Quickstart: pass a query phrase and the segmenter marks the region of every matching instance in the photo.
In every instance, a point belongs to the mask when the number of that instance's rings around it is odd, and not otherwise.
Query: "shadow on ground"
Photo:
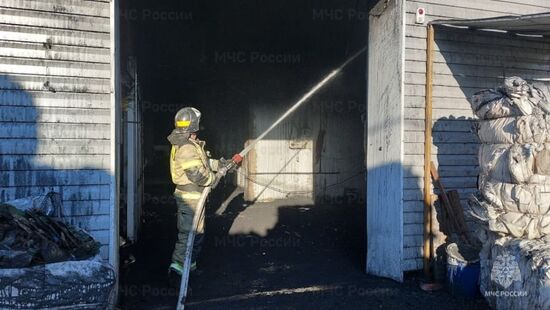
[[[486,304],[480,299],[470,303],[455,299],[445,292],[427,293],[420,291],[418,276],[410,274],[404,284],[365,275],[363,266],[365,249],[364,208],[360,205],[332,205],[328,204],[309,206],[298,200],[247,205],[239,195],[229,206],[221,217],[216,215],[211,207],[208,212],[205,244],[198,263],[198,272],[191,274],[190,285],[191,291],[186,304],[186,309],[330,309],[338,308],[353,309],[399,309],[413,307],[420,307],[428,309],[486,309]],[[140,244],[131,250],[138,260],[127,268],[121,282],[121,305],[123,309],[173,309],[177,298],[177,290],[168,287],[166,275],[176,233],[175,226],[175,205],[171,202],[157,205],[151,200],[145,209],[146,214]]]

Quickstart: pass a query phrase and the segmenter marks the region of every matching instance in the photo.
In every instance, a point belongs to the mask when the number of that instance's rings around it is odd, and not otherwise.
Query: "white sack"
[[[516,237],[521,237],[530,239],[539,238],[543,236],[550,235],[550,185],[521,185],[489,181],[485,180],[480,184],[483,200],[471,199],[470,204],[470,212],[474,217],[488,225],[488,230]]]
[[[489,233],[489,239],[485,242],[480,255],[481,270],[480,281],[480,290],[493,309],[501,310],[516,309],[550,309],[550,238],[546,237],[538,240],[517,239],[509,237],[499,237]]]
[[[529,84],[520,77],[511,77],[505,79],[503,86],[496,89],[483,90],[475,93],[471,99],[471,107],[475,114],[481,119],[494,119],[504,117],[520,116],[544,114],[550,114],[550,105],[544,93],[538,88]]]
[[[546,149],[544,145],[534,144],[527,144],[523,145],[515,144],[511,145],[507,144],[482,144],[479,150],[478,157],[480,168],[480,174],[482,178],[488,178],[498,182],[518,184],[544,184],[545,180],[539,176],[535,177],[535,174],[539,174],[544,175],[548,168],[550,160],[550,149]],[[542,168],[536,168],[539,163]]]
[[[478,122],[476,126],[476,131],[481,142],[485,144],[507,144],[550,143],[550,117],[545,115],[531,115],[533,116],[509,117],[483,121]]]

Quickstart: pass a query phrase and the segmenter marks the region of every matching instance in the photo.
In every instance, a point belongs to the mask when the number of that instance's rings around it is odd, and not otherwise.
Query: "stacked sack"
[[[484,90],[473,95],[472,108],[481,120],[477,123],[476,130],[482,144],[479,153],[480,176],[479,187],[482,197],[477,205],[477,214],[489,224],[489,230],[520,238],[535,239],[550,234],[550,105],[542,91],[517,76],[505,80],[504,86],[495,90]]]
[[[550,305],[550,285],[546,284],[550,278],[550,274],[546,275],[534,276],[532,271],[548,263],[545,258],[550,251],[550,209],[550,104],[542,91],[519,77],[506,78],[503,86],[493,90],[484,90],[474,94],[471,101],[472,109],[480,120],[476,125],[476,132],[482,144],[479,151],[479,194],[470,200],[470,214],[482,222],[484,227],[480,236],[484,245],[481,255],[482,272],[481,279],[482,292],[490,292],[511,288],[530,289],[530,295],[523,298],[502,298],[492,295],[488,299],[493,307],[498,308]],[[499,266],[501,257],[509,252],[511,257],[517,259],[516,283],[498,278],[495,274]],[[512,271],[510,280],[515,278]]]

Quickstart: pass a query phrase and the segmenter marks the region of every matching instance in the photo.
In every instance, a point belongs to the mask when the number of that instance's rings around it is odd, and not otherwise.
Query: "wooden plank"
[[[415,19],[411,18],[415,13],[417,8],[421,6],[425,8],[427,12],[426,17],[426,23],[434,20],[443,19],[464,19],[487,18],[509,15],[529,14],[530,12],[539,13],[543,13],[549,10],[542,8],[528,7],[520,12],[509,13],[496,11],[491,11],[475,9],[470,7],[454,7],[446,5],[441,5],[426,3],[407,1],[406,24],[411,25],[415,24]],[[506,7],[505,5],[495,6],[496,7]],[[487,0],[482,1],[486,2]]]
[[[474,117],[471,111],[471,106],[467,97],[459,98],[444,98],[436,97],[433,104],[435,108],[433,109],[438,113],[451,113],[457,111],[461,111],[458,116],[464,116],[470,118]],[[416,111],[415,108],[423,108],[424,104],[421,96],[406,96],[405,101],[406,113],[413,113]],[[449,115],[439,114],[440,117],[451,116]],[[420,119],[423,119],[423,116],[420,116]],[[417,119],[416,117],[410,119]],[[445,110],[450,110],[446,112]]]
[[[422,214],[423,210],[423,202],[419,200],[410,200],[404,202],[404,212],[407,213],[413,213]],[[460,202],[462,205],[466,205],[468,202],[468,198],[472,193],[476,191],[476,189],[471,188],[468,188],[464,189],[457,189],[457,191],[464,193],[464,194],[465,199],[461,199]]]
[[[434,93],[433,84],[434,44],[434,29],[432,25],[429,25],[427,31],[427,45],[425,58],[426,62],[425,91],[425,115],[423,131],[425,135],[424,142],[424,185],[424,211],[422,216],[423,232],[423,246],[424,250],[423,263],[424,274],[429,280],[432,276],[431,273],[430,262],[433,258],[431,254],[432,242],[431,243],[432,227],[432,219],[431,212],[432,206],[431,183],[428,171],[429,170],[428,163],[431,162],[433,129],[433,97]],[[405,96],[408,94],[405,88]],[[404,189],[408,186],[404,184]]]
[[[454,87],[440,86],[433,86],[434,97],[439,98],[470,98],[475,93],[483,89],[484,88],[478,87],[473,88],[466,87],[458,88]],[[425,88],[421,85],[417,85],[405,84],[405,96],[418,96],[422,97],[425,93]]]
[[[447,177],[460,176],[466,176],[478,178],[477,177],[479,174],[479,168],[476,164],[476,166],[467,165],[469,166],[440,166],[439,169],[440,173],[444,180],[447,180]],[[474,181],[474,178],[470,180]]]
[[[99,254],[101,258],[105,260],[109,260],[109,256],[110,246],[108,245],[102,245],[100,248],[100,252]]]
[[[481,1],[477,0],[462,0],[458,2],[454,0],[408,0],[407,3],[406,9],[408,13],[415,13],[418,7],[425,7],[429,15],[430,14],[437,14],[438,11],[455,15],[455,12],[462,12],[461,8],[471,10],[475,12],[486,12],[493,13],[493,16],[498,15],[534,14],[548,11],[548,5],[544,6],[542,2],[536,5],[532,5],[523,4],[520,2],[509,2],[504,5],[501,1],[485,0]],[[462,17],[465,18],[477,18],[475,17]],[[458,18],[462,18],[459,15]]]
[[[422,201],[418,200],[413,200],[411,201],[407,201],[404,203],[405,209],[404,207],[403,212],[408,213],[413,213],[422,214]],[[460,206],[464,206],[468,204],[468,198],[471,194],[472,193],[468,193],[467,195],[463,197],[464,198],[460,200]],[[476,190],[472,188],[468,189],[460,189],[463,191],[467,190],[472,191],[472,192]]]
[[[414,213],[404,212],[404,218],[403,216],[404,222],[404,224],[423,224],[424,221],[422,213]],[[410,244],[404,241],[404,245],[406,246],[410,246]]]
[[[436,120],[431,122],[432,126],[434,132],[440,131],[467,132],[469,133],[472,132],[473,120]],[[406,119],[404,122],[404,127],[406,131],[424,131],[424,120],[416,120]]]
[[[415,259],[404,259],[402,265],[403,271],[413,271],[418,270],[422,268],[422,261],[423,260],[414,258]]]
[[[434,47],[434,51],[439,54],[454,53],[478,54],[487,56],[504,57],[523,56],[523,58],[530,61],[537,60],[547,60],[549,56],[545,54],[550,48],[550,40],[538,38],[536,40],[528,37],[514,37],[504,34],[491,32],[471,31],[462,29],[458,30],[454,30],[451,28],[443,28],[439,27],[436,36],[436,43]],[[407,52],[416,51],[424,51],[426,48],[425,42],[426,36],[425,26],[413,25],[408,26],[408,35],[406,38],[406,44]]]
[[[415,235],[422,235],[423,233],[423,228],[421,224],[404,224],[403,227],[404,236]]]
[[[406,195],[403,201],[416,202],[422,202],[422,195],[418,196],[417,193],[421,193],[423,189],[424,188],[410,188],[403,191],[407,194]],[[460,194],[461,197],[469,197],[471,194],[479,192],[477,188],[469,187],[464,187],[462,188],[455,188]]]
[[[522,3],[527,5],[538,6],[536,7],[550,8],[550,3],[549,3],[545,0],[500,0],[500,2],[507,3]]]
[[[388,3],[380,3],[370,12],[377,16],[369,20],[369,54],[368,75],[378,77],[368,80],[368,102],[378,104],[368,104],[368,119],[367,172],[367,272],[374,275],[391,278],[398,281],[403,281],[402,262],[403,214],[402,209],[403,183],[401,162],[402,150],[402,132],[401,113],[403,105],[403,80],[404,68],[402,67],[404,36],[402,1],[392,1]]]
[[[452,213],[450,213],[448,217],[454,218],[459,225],[459,233],[463,234],[466,238],[466,241],[471,244],[473,240],[468,230],[465,219],[464,212],[460,198],[458,192],[454,190],[447,191],[447,195],[451,204],[452,209]]]
[[[549,75],[550,71],[540,70],[531,70],[513,66],[501,67],[480,66],[459,64],[448,64],[436,63],[434,66],[434,74],[455,75],[483,77],[507,77],[516,75],[520,76],[524,76],[528,79],[543,79]],[[406,72],[419,73],[425,73],[425,63],[417,61],[406,61],[405,64]]]
[[[456,143],[480,143],[476,135],[472,133],[456,132],[435,132],[433,135],[433,144],[437,145],[441,144]],[[407,143],[417,143],[424,142],[424,132],[406,132],[404,136],[405,137],[404,142]]]
[[[440,171],[441,175],[445,178],[450,177],[473,177],[477,178],[479,174],[479,166],[441,166]],[[421,169],[421,166],[405,166],[404,178],[419,178],[423,177],[424,173],[423,169]]]
[[[405,247],[403,251],[403,257],[405,260],[413,258],[422,257],[423,253],[423,249],[420,245],[420,247],[416,247],[412,246],[414,247]],[[407,224],[410,225],[420,225],[421,227],[421,224]]]
[[[4,139],[0,145],[0,154],[5,155],[16,155],[31,154],[35,155],[52,154],[71,154],[75,155],[82,154],[109,154],[109,140],[76,139],[36,139],[21,138],[17,139]]]
[[[91,228],[93,229],[87,232],[97,241],[101,244],[104,245],[108,244],[109,241],[108,236],[108,230],[99,230]]]
[[[63,220],[70,225],[78,227],[88,231],[93,229],[94,230],[105,230],[109,229],[109,215],[103,215],[96,214],[89,216],[76,216],[68,217]]]
[[[550,57],[544,57],[549,59],[535,59],[527,58],[528,54],[523,56],[519,55],[506,56],[502,55],[487,55],[479,53],[478,54],[479,48],[477,49],[471,49],[470,52],[438,52],[434,53],[434,62],[442,64],[467,64],[497,67],[519,67],[524,69],[545,70],[549,70],[550,66],[545,64],[550,60]],[[421,50],[411,49],[407,51],[406,60],[415,61],[425,61],[425,51]],[[460,45],[463,43],[453,42],[454,45]],[[550,50],[544,50],[546,55]]]
[[[425,104],[425,98],[421,96],[405,96],[405,101],[404,106],[406,111],[410,108],[424,108]],[[423,75],[421,74],[417,74],[421,76]],[[407,85],[411,85],[409,84],[404,84]],[[407,72],[406,75],[404,76],[407,76]]]
[[[68,46],[50,44],[48,49],[44,47],[44,42],[40,43],[28,42],[19,42],[0,40],[0,56],[3,57],[28,58],[35,59],[51,59],[60,61],[83,62],[90,62],[108,64],[110,63],[110,54],[108,49],[102,48],[97,48],[74,46]]]
[[[30,138],[49,139],[53,138],[58,139],[109,139],[109,125],[99,124],[73,124],[51,123],[16,123],[12,124],[8,123],[0,123],[0,138]]]
[[[40,91],[55,93],[80,93],[103,94],[110,94],[110,83],[108,79],[85,78],[71,77],[40,76],[32,75],[23,75],[9,74],[9,83],[0,83],[0,88],[2,91],[7,90]]]
[[[53,155],[42,155],[38,156],[34,155],[3,155],[0,159],[0,171],[31,170],[69,169],[107,169],[110,167],[108,155],[96,155],[80,154],[79,156],[60,154]]]
[[[434,119],[438,120],[447,119],[460,119],[462,118],[468,120],[468,119],[473,120],[474,116],[471,109],[440,109],[434,108]],[[407,108],[405,112],[406,116],[405,119],[414,120],[420,120],[424,119],[423,110],[425,109],[419,108]]]
[[[417,213],[422,214],[424,206],[423,205],[423,201],[420,200],[422,199],[418,199],[414,200],[404,201],[404,212],[415,213]]]
[[[25,0],[2,0],[0,7],[7,8],[52,12],[57,13],[79,15],[102,17],[108,18],[110,13],[109,3],[105,2],[99,2],[75,0],[35,0],[31,1]]]
[[[442,178],[443,184],[445,184],[447,188],[451,189],[462,188],[477,188],[477,176],[473,177],[468,177],[461,176],[457,177],[446,177]],[[424,189],[422,178],[418,176],[411,177],[404,177],[404,189]]]
[[[445,189],[443,181],[439,176],[437,169],[434,163],[432,161],[431,166],[431,173],[435,186],[439,191],[440,202],[447,217],[449,219],[449,223],[453,231],[457,233],[460,237],[463,242],[469,243],[470,239],[466,229],[463,221],[461,221],[462,218],[457,216],[453,213],[457,206],[453,206],[453,203],[460,203],[456,200],[451,200],[447,194],[446,187]],[[458,192],[454,191],[453,193],[455,198],[459,197],[458,196]]]
[[[109,191],[109,185],[65,185],[63,186],[34,186],[12,187],[0,187],[0,201],[7,201],[30,196],[43,195],[53,191],[58,192],[62,194],[63,201],[98,200],[107,200],[110,198]]]
[[[5,74],[25,74],[49,76],[64,76],[77,77],[100,78],[106,79],[110,78],[110,64],[82,63],[75,63],[53,60],[26,59],[20,58],[0,57],[0,73]]]
[[[450,155],[457,154],[461,154],[478,155],[479,145],[478,143],[457,143],[449,142],[447,143],[438,143],[438,145],[432,145],[432,155],[443,154]],[[406,142],[404,145],[404,154],[419,155],[424,154],[424,147],[423,143],[417,142]]]
[[[422,246],[423,240],[422,236],[418,235],[410,235],[412,236],[408,236],[404,237],[404,244],[408,246],[405,247],[409,247]],[[415,213],[418,214],[422,214],[420,211],[419,213]]]
[[[433,158],[434,162],[441,165],[456,166],[477,165],[477,156],[473,155],[438,155],[437,158]],[[404,155],[403,161],[404,165],[417,165],[423,163],[423,156],[417,155]]]
[[[404,203],[405,209],[409,212],[411,211],[409,206],[408,203],[411,203],[420,204],[420,210],[422,210],[423,204],[423,196],[421,190],[417,189],[406,189],[408,190],[404,190]],[[472,194],[478,192],[478,188],[457,188],[456,190],[459,192],[462,197],[467,197]]]
[[[108,48],[109,46],[110,37],[108,33],[102,33],[82,31],[57,29],[39,28],[31,26],[5,25],[0,24],[0,40],[6,41],[23,42],[37,43],[41,44],[48,43],[54,46],[60,45]]]
[[[421,204],[421,211],[423,207],[423,194],[421,190],[415,189],[411,189],[413,190],[403,190],[404,207],[404,209],[408,201],[413,201],[416,203],[420,202]]]
[[[0,24],[6,24],[51,28],[73,30],[78,30],[98,32],[110,33],[109,18],[82,16],[73,16],[50,12],[31,11],[16,9],[0,8]]]
[[[38,108],[41,107],[59,107],[68,108],[105,109],[109,108],[109,94],[73,93],[53,93],[49,91],[33,91],[11,90],[2,90],[0,93],[0,104],[6,106],[30,106]],[[0,85],[6,87],[14,88],[18,87],[10,83],[6,83],[5,80],[0,79]]]
[[[537,53],[547,51],[550,47],[550,40],[537,38],[537,40],[527,37],[514,38],[497,33],[491,32],[469,31],[465,30],[459,31],[443,28],[437,32],[439,37],[436,41],[434,50],[439,53],[452,52],[466,52],[470,53],[475,52],[485,55],[504,56],[512,56],[524,49],[528,49],[526,52],[530,59],[545,59],[546,55],[537,55]],[[410,50],[426,50],[425,35],[422,30],[416,30],[420,26],[407,26],[412,29],[410,35],[405,38],[406,49]],[[497,54],[499,49],[507,50],[501,54]],[[466,50],[468,46],[474,46],[474,49]]]
[[[550,65],[548,65],[549,59],[534,59],[524,58],[519,55],[511,56],[504,56],[482,55],[474,53],[446,53],[442,54],[438,52],[435,56],[435,61],[439,63],[473,65],[480,65],[492,67],[504,67],[525,69],[550,71]],[[545,50],[547,54],[550,50]]]
[[[0,102],[0,122],[31,122],[42,123],[68,123],[91,124],[110,124],[110,110],[106,109],[102,110],[98,109],[76,109],[54,108],[38,108],[30,107],[2,106]]]
[[[49,186],[72,185],[86,185],[109,184],[109,179],[107,174],[102,170],[91,170],[78,169],[74,170],[33,170],[5,171],[2,172],[2,184],[8,186]]]
[[[460,88],[458,87],[481,88],[494,88],[502,85],[504,78],[500,77],[475,77],[455,75],[434,75],[434,80],[433,82],[435,86],[442,86]],[[407,85],[425,85],[424,80],[420,79],[425,74],[406,72],[405,76],[407,80]],[[420,101],[421,97],[418,103],[423,106],[424,102]]]

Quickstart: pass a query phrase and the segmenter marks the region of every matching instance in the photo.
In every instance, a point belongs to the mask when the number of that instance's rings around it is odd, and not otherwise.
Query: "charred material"
[[[2,203],[0,207],[0,268],[19,268],[62,261],[87,259],[98,254],[100,246],[93,238],[83,231],[67,224],[46,214],[45,212],[60,212],[60,206],[49,210],[33,207],[23,211],[8,203]]]

